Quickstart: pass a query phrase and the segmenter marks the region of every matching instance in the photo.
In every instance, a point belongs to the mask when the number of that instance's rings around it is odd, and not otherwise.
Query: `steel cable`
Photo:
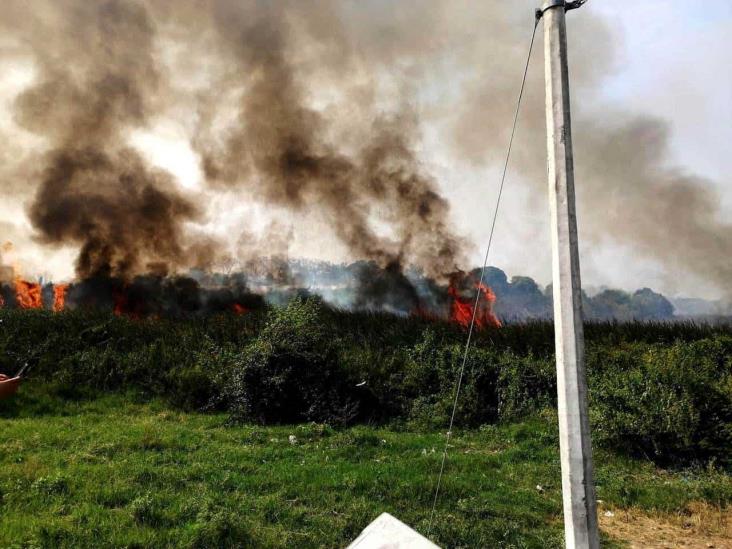
[[[440,490],[451,436],[455,418],[458,400],[463,379],[469,350],[475,325],[477,311],[481,294],[481,288],[484,279],[495,228],[508,168],[526,81],[537,28],[540,18],[537,18],[534,24],[515,111],[513,119],[513,123],[507,150],[491,225],[488,242],[480,275],[480,279],[476,291],[475,299],[461,366],[456,384],[454,400],[443,453],[426,535],[430,534]]]

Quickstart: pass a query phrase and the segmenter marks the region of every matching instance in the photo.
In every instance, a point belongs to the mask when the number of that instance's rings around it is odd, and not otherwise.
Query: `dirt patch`
[[[614,509],[601,506],[598,510],[601,529],[614,539],[628,544],[633,549],[659,549],[674,548],[705,549],[732,549],[732,507],[721,508],[702,503],[690,503],[682,512],[674,514],[651,513],[635,509]]]

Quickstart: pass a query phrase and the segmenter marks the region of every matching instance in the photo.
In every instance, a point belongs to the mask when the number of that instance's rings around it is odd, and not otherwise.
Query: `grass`
[[[89,311],[0,311],[0,372],[12,374],[27,360],[33,368],[20,396],[0,403],[0,547],[345,547],[377,515],[386,510],[426,534],[445,427],[466,333],[454,325],[427,319],[334,310],[310,300],[291,302],[286,308],[246,314],[137,321]],[[617,518],[604,520],[606,547],[632,539],[632,523],[651,531],[654,521],[683,529],[704,517],[732,517],[732,469],[729,457],[732,421],[732,327],[654,323],[588,323],[585,330],[598,496]],[[458,425],[477,428],[456,432],[430,537],[443,547],[561,547],[563,530],[556,420],[552,324],[537,322],[478,332],[470,354],[458,412]],[[338,429],[315,423],[292,425],[231,425],[231,418],[270,423],[305,417],[340,425],[340,388],[363,407],[353,426]],[[240,403],[257,403],[271,412],[271,402],[292,404],[291,394],[311,394],[308,404],[334,404],[322,415],[258,416]],[[711,534],[732,541],[722,526]]]
[[[0,547],[345,547],[376,516],[386,510],[425,533],[444,435],[361,426],[340,430],[314,424],[269,427],[226,424],[227,414],[184,412],[156,399],[146,401],[133,394],[115,394],[87,400],[64,400],[47,393],[43,387],[27,385],[16,401],[0,405]],[[562,543],[561,496],[555,414],[549,410],[513,424],[500,424],[455,434],[430,538],[444,547],[560,547]],[[609,507],[669,513],[680,512],[695,501],[723,507],[732,502],[732,477],[711,467],[671,471],[600,449],[596,453],[598,496]]]

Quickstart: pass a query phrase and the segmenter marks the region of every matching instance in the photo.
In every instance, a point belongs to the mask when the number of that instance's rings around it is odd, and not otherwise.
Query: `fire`
[[[246,313],[250,311],[248,308],[238,303],[234,303],[233,302],[232,307],[233,312],[237,315],[241,315]]]
[[[153,309],[155,304],[147,299],[144,295],[134,292],[133,287],[128,283],[123,283],[122,285],[112,289],[113,309],[114,316],[125,316],[132,319],[139,320],[143,318],[158,318],[159,316]]]
[[[55,312],[59,312],[63,310],[65,306],[66,295],[68,290],[69,286],[68,284],[56,284],[53,288],[54,296],[54,300],[52,310]]]
[[[482,283],[479,283],[474,286],[480,293],[475,314],[475,327],[479,329],[489,326],[494,327],[500,327],[501,323],[493,311],[493,304],[495,303],[496,297],[491,288]],[[450,320],[455,322],[466,328],[469,327],[473,317],[475,300],[472,298],[462,298],[453,279],[448,289],[448,293],[452,300],[450,312]]]
[[[129,308],[129,301],[127,293],[125,288],[113,290],[113,299],[114,303],[113,310],[114,315],[119,316],[130,313]]]
[[[42,299],[41,285],[38,283],[31,282],[16,278],[15,283],[16,300],[18,308],[27,309],[32,309],[41,308],[43,304]]]

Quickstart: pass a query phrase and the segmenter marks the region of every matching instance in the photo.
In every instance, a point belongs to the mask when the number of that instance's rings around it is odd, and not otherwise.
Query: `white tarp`
[[[362,531],[361,535],[346,549],[439,549],[439,547],[388,513],[383,513]]]

